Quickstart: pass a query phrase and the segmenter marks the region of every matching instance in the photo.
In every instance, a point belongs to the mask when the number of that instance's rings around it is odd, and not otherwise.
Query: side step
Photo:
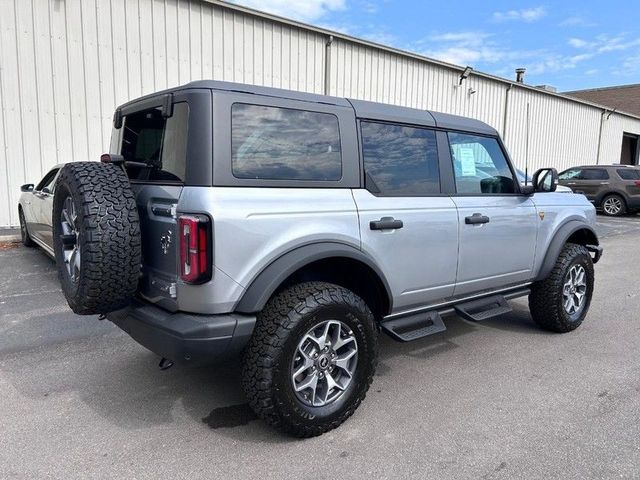
[[[438,311],[430,311],[383,322],[381,325],[384,331],[390,335],[394,339],[404,342],[415,340],[430,335],[444,331],[446,328]]]
[[[492,296],[464,303],[454,306],[456,313],[465,319],[476,322],[486,320],[490,318],[511,312],[512,308],[502,294]]]

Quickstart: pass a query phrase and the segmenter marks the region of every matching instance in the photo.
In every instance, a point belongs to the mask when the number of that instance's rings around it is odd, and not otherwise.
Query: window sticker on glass
[[[460,161],[461,171],[461,176],[476,176],[476,167],[475,163],[474,152],[472,148],[459,147],[458,152],[458,156]]]

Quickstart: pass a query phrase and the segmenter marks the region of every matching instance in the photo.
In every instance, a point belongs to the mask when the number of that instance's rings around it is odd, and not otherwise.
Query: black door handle
[[[382,230],[399,229],[403,227],[403,224],[402,220],[397,220],[392,217],[384,217],[379,220],[375,221],[370,221],[370,230]]]
[[[469,216],[465,217],[465,224],[469,224],[473,225],[478,224],[482,224],[489,223],[490,219],[488,216],[485,216],[479,213],[475,213],[471,216]]]

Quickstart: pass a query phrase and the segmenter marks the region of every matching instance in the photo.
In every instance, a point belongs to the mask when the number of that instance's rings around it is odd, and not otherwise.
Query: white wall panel
[[[17,224],[17,205],[20,184],[36,181],[53,165],[62,161],[94,159],[108,147],[113,112],[116,106],[139,96],[195,80],[208,78],[319,93],[324,93],[327,32],[249,12],[241,8],[203,0],[0,0],[0,227]],[[505,114],[508,82],[474,73],[458,87],[459,70],[441,64],[334,34],[329,73],[329,93],[335,95],[463,115],[483,120],[501,132],[518,166],[522,168],[528,155],[530,169],[550,165],[561,169],[575,164],[596,162],[602,108],[517,86],[510,89],[506,125]],[[602,120],[600,163],[619,162],[622,132],[640,134],[640,119],[615,113]],[[529,146],[527,151],[526,104],[530,109]]]

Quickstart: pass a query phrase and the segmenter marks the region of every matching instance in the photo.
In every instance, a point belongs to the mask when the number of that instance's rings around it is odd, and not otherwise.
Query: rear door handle
[[[379,220],[375,221],[370,221],[370,230],[384,230],[399,229],[403,227],[403,223],[402,220],[397,220],[392,217],[384,217]]]
[[[465,217],[465,224],[475,225],[476,224],[482,224],[489,223],[490,219],[488,216],[485,216],[479,213],[475,213],[471,216],[469,216]]]

